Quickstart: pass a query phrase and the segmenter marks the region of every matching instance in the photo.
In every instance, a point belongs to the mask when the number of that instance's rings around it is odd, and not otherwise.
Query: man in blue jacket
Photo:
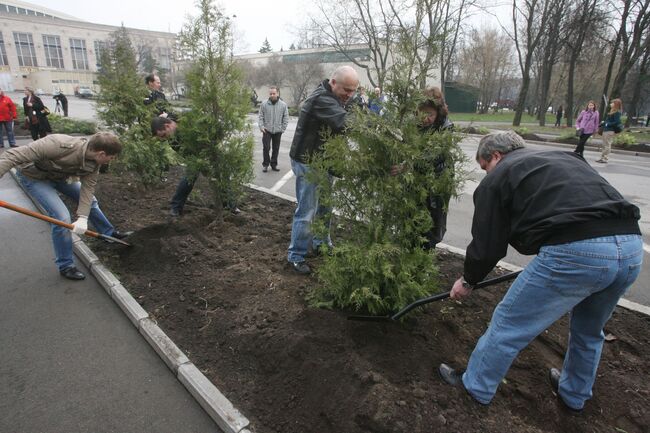
[[[303,103],[290,151],[292,170],[296,177],[296,188],[297,207],[293,217],[291,241],[288,251],[288,260],[295,271],[301,274],[309,274],[311,270],[304,260],[310,244],[315,251],[323,243],[332,244],[328,234],[327,239],[318,239],[311,235],[311,224],[315,217],[327,215],[331,210],[319,205],[317,185],[308,181],[306,176],[309,171],[309,163],[312,157],[322,153],[324,144],[323,131],[327,130],[333,134],[342,134],[347,118],[346,104],[356,91],[359,81],[357,72],[351,66],[343,66],[336,69],[329,80],[324,80]]]
[[[444,364],[439,365],[439,373],[446,382],[462,387],[480,404],[489,404],[515,357],[538,335],[567,313],[571,313],[568,348],[561,371],[552,367],[549,373],[550,383],[562,406],[572,413],[580,412],[591,395],[604,340],[603,328],[623,295],[639,275],[643,258],[642,240],[638,223],[640,210],[627,201],[581,157],[572,152],[556,151],[534,151],[524,148],[524,141],[513,132],[487,135],[479,144],[476,160],[487,174],[473,194],[475,209],[472,226],[472,240],[467,249],[463,276],[453,284],[451,298],[459,299],[469,295],[474,285],[483,279],[506,254],[508,243],[521,253],[536,256],[517,278],[495,310],[487,330],[477,343],[463,374]]]

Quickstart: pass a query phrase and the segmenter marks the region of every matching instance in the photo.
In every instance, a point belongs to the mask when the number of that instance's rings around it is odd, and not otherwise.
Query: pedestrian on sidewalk
[[[64,117],[68,117],[68,101],[66,96],[59,90],[53,97],[54,100],[57,101],[57,106],[60,104],[64,114]],[[54,111],[57,112],[57,110]]]
[[[610,109],[605,118],[603,126],[602,141],[603,142],[602,149],[601,158],[595,162],[606,164],[608,161],[608,156],[610,153],[612,144],[615,134],[619,133],[624,129],[621,121],[622,103],[621,99],[615,98],[610,103]]]
[[[595,102],[591,99],[584,110],[582,110],[577,119],[576,124],[576,129],[579,133],[579,142],[574,152],[583,157],[584,147],[587,141],[597,130],[600,122],[599,117],[599,112],[597,111]]]
[[[47,134],[52,132],[50,124],[48,119],[49,111],[45,106],[40,98],[34,94],[33,89],[26,87],[24,91],[25,96],[23,99],[23,107],[26,118],[26,122],[29,128],[33,141],[47,136]]]
[[[14,121],[17,117],[17,112],[16,107],[12,99],[6,95],[4,93],[2,89],[0,89],[0,146],[4,148],[4,136],[3,129],[6,131],[7,137],[10,147],[16,147],[16,142],[13,129]]]
[[[556,121],[554,126],[556,127],[560,127],[561,125],[563,113],[563,107],[564,106],[560,105],[556,112]]]
[[[271,86],[269,89],[269,98],[260,105],[258,120],[258,125],[262,133],[263,155],[263,172],[267,172],[269,165],[273,171],[281,171],[277,168],[279,149],[282,135],[287,128],[289,120],[289,116],[287,104],[280,98],[278,86]],[[269,154],[272,148],[271,154]]]
[[[44,209],[48,216],[67,223],[71,223],[71,214],[59,196],[59,192],[77,202],[77,219],[73,224],[73,233],[82,234],[86,232],[89,221],[98,233],[121,239],[131,233],[121,233],[114,228],[100,209],[94,194],[100,166],[108,163],[117,157],[123,148],[119,140],[113,133],[101,132],[87,138],[56,134],[37,140],[26,146],[21,146],[7,151],[0,155],[0,178],[13,167],[18,167],[17,176],[21,184]],[[61,275],[70,280],[82,280],[86,277],[75,265],[73,258],[73,248],[70,230],[51,223],[51,233],[56,258],[55,262]]]
[[[476,160],[487,173],[474,193],[475,210],[471,229],[473,238],[467,249],[463,276],[454,282],[450,295],[452,299],[460,299],[470,295],[474,285],[481,281],[505,255],[509,244],[522,254],[537,255],[516,279],[496,308],[487,328],[471,355],[464,374],[445,364],[440,364],[439,373],[445,382],[465,389],[476,402],[489,405],[515,358],[532,340],[567,313],[571,313],[568,347],[561,370],[551,368],[549,377],[553,393],[559,397],[560,406],[571,413],[580,412],[591,397],[604,340],[603,328],[621,298],[639,275],[642,265],[644,252],[639,224],[640,210],[623,197],[583,159],[570,152],[529,150],[522,139],[513,132],[486,135],[479,143]]]
[[[331,249],[332,244],[328,233],[324,239],[313,237],[311,230],[311,225],[314,219],[320,217],[327,219],[326,225],[329,229],[329,217],[332,210],[321,205],[319,201],[317,184],[310,182],[307,175],[310,170],[309,163],[313,156],[322,154],[325,141],[324,129],[334,135],[343,134],[348,114],[346,104],[355,93],[359,84],[358,73],[350,66],[343,66],[336,69],[329,80],[324,80],[303,103],[297,125],[290,152],[292,170],[296,178],[296,194],[297,204],[292,223],[291,240],[288,250],[288,261],[293,269],[300,274],[308,274],[312,271],[305,261],[310,243],[314,251],[318,251],[324,242]]]

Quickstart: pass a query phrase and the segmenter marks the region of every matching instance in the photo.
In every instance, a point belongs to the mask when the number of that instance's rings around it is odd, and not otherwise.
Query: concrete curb
[[[107,268],[84,242],[73,233],[73,251],[88,268],[100,285],[120,308],[177,378],[221,429],[227,433],[246,433],[250,423],[214,385],[189,359],[167,335],[163,332],[134,298],[130,294],[115,275]],[[16,177],[15,169],[11,169],[11,173],[18,186],[24,191],[42,214],[44,210],[22,186]]]

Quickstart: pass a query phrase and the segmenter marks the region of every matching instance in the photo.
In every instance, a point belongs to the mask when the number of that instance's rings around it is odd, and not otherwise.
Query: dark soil
[[[167,218],[167,202],[178,178],[177,172],[161,187],[145,191],[127,176],[102,175],[97,192],[102,208],[120,229],[135,229],[130,250],[93,241],[92,248],[121,279],[125,286],[187,355],[250,420],[256,433],[455,432],[650,432],[650,354],[649,317],[618,308],[604,331],[612,336],[605,346],[593,397],[581,417],[573,417],[561,411],[546,379],[549,367],[560,367],[567,342],[566,317],[537,338],[515,361],[491,405],[485,408],[473,402],[463,391],[441,383],[435,368],[443,361],[462,368],[508,285],[501,285],[475,292],[466,302],[445,301],[426,306],[400,323],[375,323],[348,321],[346,313],[310,308],[304,298],[310,288],[317,284],[315,278],[295,275],[285,262],[294,204],[252,190],[241,206],[241,215],[201,205],[207,201],[196,195],[185,216],[176,222]],[[449,287],[462,270],[462,257],[439,251],[442,287]],[[317,260],[308,260],[317,268]]]

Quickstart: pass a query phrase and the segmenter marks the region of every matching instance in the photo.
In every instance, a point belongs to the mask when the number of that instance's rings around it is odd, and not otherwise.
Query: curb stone
[[[99,259],[85,243],[77,235],[73,234],[73,250],[78,257],[89,269],[100,285],[120,308],[145,339],[200,405],[223,431],[227,433],[251,433],[246,429],[250,423],[199,369],[195,367],[173,341],[150,319],[148,314],[124,287],[116,276],[101,263]],[[40,205],[22,185],[16,178],[15,169],[10,171],[15,181],[41,213],[46,213]]]
[[[239,433],[249,425],[248,421],[203,374],[193,363],[187,363],[180,366],[178,370],[178,378],[187,388],[209,414],[226,433]]]
[[[145,318],[139,321],[139,331],[164,361],[176,375],[180,366],[190,362],[188,358],[168,336],[157,325],[151,318]]]

